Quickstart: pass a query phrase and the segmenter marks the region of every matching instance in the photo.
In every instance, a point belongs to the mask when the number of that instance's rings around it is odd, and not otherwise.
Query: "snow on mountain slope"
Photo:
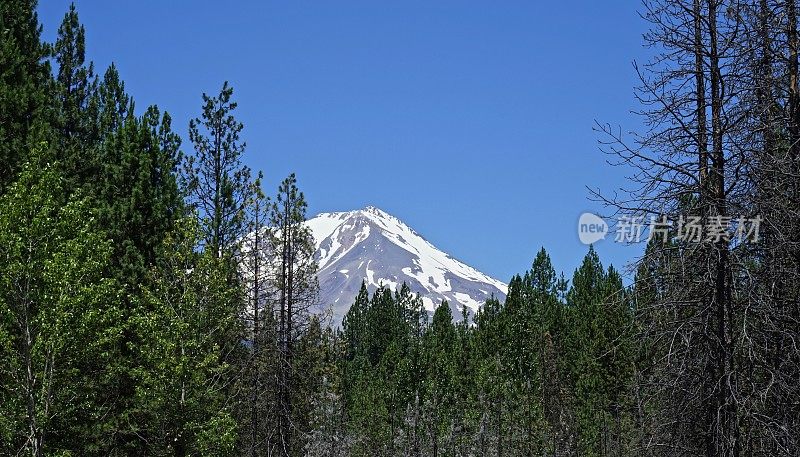
[[[406,282],[414,293],[419,293],[426,308],[431,312],[443,300],[447,300],[451,307],[455,318],[460,317],[462,308],[466,306],[472,314],[492,295],[500,299],[506,298],[507,285],[482,273],[439,250],[397,218],[375,207],[367,207],[361,210],[320,214],[307,222],[313,233],[316,245],[316,255],[319,263],[320,299],[322,307],[332,307],[334,324],[338,325],[356,296],[362,281],[366,280],[370,293],[382,284],[394,289]]]

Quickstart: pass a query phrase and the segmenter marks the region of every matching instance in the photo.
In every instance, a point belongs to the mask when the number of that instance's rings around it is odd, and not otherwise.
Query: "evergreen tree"
[[[2,36],[0,43],[0,123],[0,194],[13,182],[20,167],[27,159],[27,153],[37,147],[39,143],[50,139],[49,129],[52,121],[52,101],[51,97],[53,84],[50,66],[47,60],[50,55],[49,47],[41,41],[41,29],[36,11],[37,2],[33,0],[21,0],[0,2],[0,29]]]
[[[293,173],[283,181],[279,187],[277,196],[270,209],[270,225],[272,229],[269,241],[274,260],[271,270],[278,327],[279,362],[280,366],[278,384],[278,441],[281,455],[291,455],[303,448],[298,437],[292,434],[300,425],[295,422],[295,399],[302,394],[298,389],[295,352],[296,345],[309,325],[309,309],[316,304],[319,288],[316,275],[317,267],[314,257],[315,246],[309,228],[304,224],[307,206],[303,193],[296,187],[296,179]]]
[[[321,384],[321,388],[313,400],[313,409],[310,424],[311,431],[305,447],[305,455],[309,457],[343,457],[350,456],[351,441],[346,426],[343,405],[335,384],[337,377],[332,372],[333,376],[324,377]]]
[[[579,435],[579,445],[582,453],[590,455],[602,455],[609,452],[619,452],[621,443],[610,436],[619,437],[623,407],[623,395],[628,391],[633,361],[630,344],[631,318],[621,279],[613,268],[605,272],[595,250],[591,247],[580,268],[576,270],[567,299],[570,332],[569,341],[571,383],[573,387]]]
[[[110,134],[118,130],[122,125],[124,120],[133,114],[134,106],[132,99],[125,91],[124,82],[121,78],[115,64],[113,62],[105,72],[91,103],[96,104],[96,117],[95,124],[96,134],[99,140],[106,138]]]
[[[241,351],[241,324],[236,313],[243,298],[241,290],[229,284],[229,265],[213,256],[211,252],[198,253],[199,231],[193,219],[184,219],[174,234],[166,238],[158,266],[151,271],[150,285],[144,293],[143,303],[131,319],[138,343],[135,356],[142,364],[135,369],[136,391],[132,416],[137,424],[136,433],[147,443],[146,452],[158,454],[187,455],[234,455],[238,427],[231,410],[231,381],[235,375],[237,352]]]
[[[507,330],[507,323],[504,312],[504,305],[497,299],[493,297],[486,301],[475,317],[474,353],[478,359],[476,372],[477,406],[481,416],[477,428],[476,441],[475,445],[480,455],[490,455],[492,448],[499,454],[505,447],[505,428],[508,424],[504,419],[507,412],[505,401],[510,388],[503,363],[504,359],[502,349],[505,339],[504,334]]]
[[[240,392],[242,393],[239,419],[240,423],[249,423],[248,433],[241,433],[242,442],[239,446],[248,449],[247,455],[258,456],[260,447],[268,447],[264,423],[274,412],[274,403],[265,392],[274,391],[274,386],[268,384],[268,380],[276,378],[279,367],[277,363],[277,329],[268,298],[272,292],[269,273],[270,257],[273,255],[269,247],[268,219],[270,206],[269,201],[261,189],[261,181],[264,176],[260,173],[252,185],[251,196],[247,209],[247,234],[241,242],[240,270],[248,304],[245,310],[245,324],[248,330],[249,352],[243,367]]]
[[[118,128],[107,136],[100,147],[100,172],[103,177],[93,188],[100,211],[101,221],[115,243],[115,264],[124,283],[134,287],[141,282],[147,269],[155,263],[157,248],[174,225],[176,220],[184,214],[183,200],[179,192],[176,174],[180,159],[179,151],[180,139],[171,129],[171,117],[166,113],[162,116],[157,108],[153,106],[140,118],[136,118],[129,112]]]
[[[240,134],[244,126],[232,114],[238,104],[232,100],[233,90],[226,80],[218,95],[213,97],[203,94],[203,104],[201,117],[191,120],[189,126],[189,137],[195,152],[194,156],[189,156],[184,168],[186,186],[192,204],[199,212],[205,243],[208,249],[221,259],[225,254],[235,251],[234,246],[242,235],[245,227],[245,213],[250,191],[250,169],[241,163],[241,157],[245,149],[245,143],[240,142]]]
[[[367,338],[367,321],[369,317],[370,305],[370,298],[368,290],[364,281],[362,281],[361,287],[353,303],[344,317],[342,323],[342,339],[344,348],[339,365],[339,372],[341,373],[342,397],[345,409],[348,414],[348,420],[352,429],[360,433],[361,429],[357,424],[360,417],[360,407],[365,374],[369,366],[366,356]]]
[[[116,68],[112,65],[106,72],[92,101],[98,107],[95,115],[91,109],[87,113],[95,116],[93,129],[97,142],[88,153],[92,157],[81,171],[73,169],[70,182],[87,177],[81,185],[96,209],[99,225],[113,242],[110,270],[123,291],[119,324],[122,328],[118,359],[106,378],[106,401],[113,409],[105,418],[105,431],[96,438],[106,453],[118,448],[137,454],[146,445],[137,433],[138,425],[133,415],[134,397],[137,387],[133,372],[140,363],[133,350],[139,343],[131,322],[137,308],[142,303],[143,289],[149,286],[149,270],[157,263],[161,246],[167,235],[174,230],[177,220],[185,214],[184,202],[178,187],[177,168],[180,161],[180,139],[171,129],[171,118],[167,113],[161,114],[155,106],[151,107],[140,117],[134,116],[134,102],[126,93]]]
[[[296,426],[295,434],[298,448],[309,449],[314,429],[312,424],[320,420],[326,421],[336,441],[346,438],[342,412],[336,377],[335,355],[338,350],[336,340],[330,328],[324,327],[320,315],[313,315],[297,343],[293,355],[293,373],[294,377],[292,397],[293,422]],[[324,404],[334,415],[325,419],[321,418],[319,408]],[[342,452],[341,444],[337,443],[332,447],[334,451]]]
[[[423,344],[426,377],[424,383],[424,394],[425,425],[428,445],[425,454],[435,456],[448,452],[453,446],[454,441],[453,432],[455,413],[454,409],[458,392],[458,387],[455,383],[457,379],[457,361],[453,358],[457,342],[457,335],[449,305],[445,300],[436,309],[429,329],[426,333]]]
[[[73,3],[63,19],[58,31],[58,35],[54,48],[54,55],[57,66],[56,86],[57,110],[58,115],[56,124],[66,170],[65,174],[70,178],[74,177],[77,186],[96,177],[89,175],[93,161],[91,154],[98,138],[94,135],[97,105],[96,92],[97,86],[92,63],[86,65],[85,52],[85,31],[79,20],[77,12]]]
[[[353,455],[393,455],[410,449],[420,452],[424,425],[421,417],[423,389],[426,365],[421,343],[426,326],[426,317],[419,297],[412,295],[407,285],[402,285],[394,294],[385,287],[378,288],[370,298],[364,283],[355,302],[344,319],[343,340],[343,359],[340,363],[343,382],[343,397],[351,426],[356,431],[351,444]]]

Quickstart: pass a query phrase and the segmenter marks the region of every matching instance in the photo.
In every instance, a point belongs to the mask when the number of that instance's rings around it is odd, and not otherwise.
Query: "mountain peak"
[[[399,219],[374,206],[370,205],[360,210],[322,213],[307,221],[315,239],[321,291],[321,306],[333,306],[334,322],[338,324],[355,298],[362,281],[366,281],[368,288],[373,291],[382,285],[395,289],[405,281],[414,293],[419,293],[426,308],[431,311],[444,300],[448,301],[456,316],[460,316],[462,308],[467,307],[472,315],[491,295],[503,299],[507,291],[505,284],[459,261],[438,249]]]
[[[383,220],[390,221],[404,225],[400,219],[390,214],[375,206],[369,205],[358,211],[357,212],[365,215],[369,217],[374,217]]]
[[[361,211],[367,212],[370,213],[374,213],[382,215],[387,214],[384,211],[377,207],[372,205],[366,205]]]

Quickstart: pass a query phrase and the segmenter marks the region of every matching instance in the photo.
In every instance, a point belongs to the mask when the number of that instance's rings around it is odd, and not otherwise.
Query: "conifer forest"
[[[632,135],[601,118],[594,127],[598,143],[586,148],[629,170],[617,192],[587,190],[587,197],[615,213],[679,220],[688,215],[705,218],[759,217],[759,238],[704,237],[689,242],[672,228],[642,244],[629,282],[590,245],[574,273],[557,272],[545,247],[508,284],[507,296],[488,298],[476,312],[443,301],[431,311],[408,285],[362,287],[339,323],[332,324],[321,303],[318,260],[300,175],[273,182],[246,165],[248,128],[237,118],[237,104],[247,104],[227,81],[198,94],[194,119],[176,119],[159,106],[138,106],[117,66],[95,67],[76,6],[65,11],[54,42],[45,41],[35,0],[0,0],[0,456],[430,456],[434,457],[593,456],[800,456],[800,3],[795,0],[646,0],[636,7],[649,27],[641,42],[653,55],[635,66],[637,115],[646,127]],[[537,195],[510,195],[512,199],[535,199]]]

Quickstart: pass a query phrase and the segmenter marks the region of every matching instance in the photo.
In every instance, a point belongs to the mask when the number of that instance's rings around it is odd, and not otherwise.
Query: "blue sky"
[[[247,144],[245,163],[265,172],[268,193],[293,170],[309,202],[310,214],[377,206],[399,217],[441,249],[502,281],[527,269],[541,245],[549,251],[557,268],[570,275],[588,249],[578,241],[576,223],[581,212],[603,210],[588,199],[587,185],[610,191],[624,184],[625,170],[608,166],[592,128],[595,119],[635,130],[640,122],[628,113],[637,107],[632,94],[636,81],[631,61],[647,59],[641,38],[646,26],[637,14],[638,2],[512,2],[424,1],[378,2],[239,1],[235,2],[177,1],[110,2],[98,0],[75,2],[87,32],[87,55],[101,72],[115,61],[140,113],[150,103],[172,113],[176,130],[186,138],[188,120],[200,113],[202,92],[217,93],[225,79],[233,85]],[[52,41],[69,1],[46,0],[38,7],[45,38]],[[610,237],[595,246],[604,262],[622,266],[640,253],[640,248],[613,244]]]

